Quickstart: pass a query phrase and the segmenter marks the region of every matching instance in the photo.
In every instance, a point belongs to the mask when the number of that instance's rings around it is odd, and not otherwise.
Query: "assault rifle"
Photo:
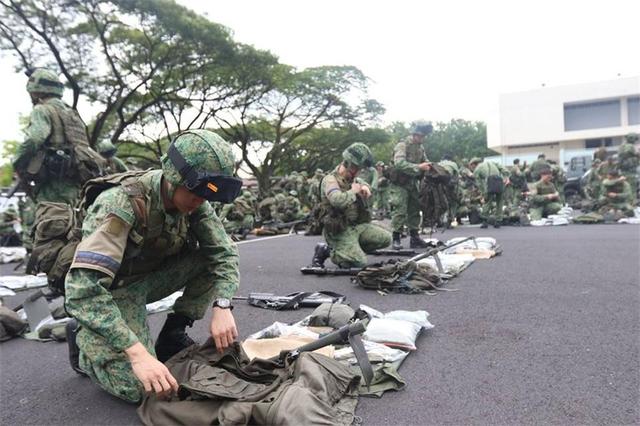
[[[361,271],[361,268],[331,268],[321,267],[307,266],[300,269],[301,273],[307,275],[321,275],[344,276],[354,276]]]
[[[296,227],[302,224],[306,224],[309,219],[310,215],[308,215],[301,219],[287,222],[282,222],[273,220],[262,223],[262,228],[267,228],[274,229],[278,230],[289,229],[289,234],[296,233]]]
[[[291,309],[295,310],[304,307],[317,307],[324,303],[344,303],[347,298],[343,295],[328,291],[322,291],[318,292],[300,292],[294,293],[284,296],[279,296],[272,293],[250,293],[248,297],[233,297],[233,300],[245,300],[251,305],[267,309],[282,310],[287,310]]]
[[[363,344],[360,335],[364,333],[366,329],[366,324],[360,320],[355,322],[348,324],[316,340],[291,351],[282,351],[279,355],[269,359],[269,361],[275,362],[283,366],[297,359],[301,353],[313,351],[334,344],[343,344],[348,342],[351,346],[359,366],[362,372],[365,383],[369,386],[373,377],[373,371]]]

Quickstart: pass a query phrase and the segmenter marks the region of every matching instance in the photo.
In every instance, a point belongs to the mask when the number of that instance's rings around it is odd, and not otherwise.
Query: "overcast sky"
[[[491,0],[393,1],[371,1],[325,0],[321,2],[294,0],[269,1],[265,0],[204,1],[178,0],[182,4],[230,28],[236,40],[273,52],[282,62],[302,68],[323,65],[355,65],[371,78],[370,95],[383,103],[388,111],[383,121],[426,119],[436,121],[447,121],[453,118],[488,121],[494,119],[499,94],[550,86],[597,81],[640,75],[640,0],[607,1],[573,0],[495,1]],[[30,104],[25,89],[26,77],[14,73],[11,60],[3,56],[0,67],[0,140],[21,138],[18,116],[30,112]]]

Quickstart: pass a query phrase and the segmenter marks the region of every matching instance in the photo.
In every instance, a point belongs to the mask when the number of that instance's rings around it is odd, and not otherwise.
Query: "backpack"
[[[64,282],[74,257],[77,246],[82,238],[82,223],[87,209],[104,190],[118,186],[122,186],[130,201],[137,220],[144,229],[147,218],[146,202],[143,189],[137,179],[147,171],[132,171],[89,180],[85,185],[78,208],[74,208],[66,203],[44,202],[38,204],[33,230],[33,249],[25,271],[30,274],[46,273],[48,284],[51,290],[59,294],[64,294]]]
[[[445,168],[437,164],[432,163],[430,169],[424,173],[419,185],[419,199],[423,217],[424,225],[432,228],[438,225],[441,219],[449,210],[449,197],[447,196],[451,180],[451,176]]]
[[[387,260],[389,261],[376,263],[365,267],[351,280],[364,289],[371,289],[386,292],[411,294],[430,293],[429,290],[438,290],[441,283],[441,278],[437,271],[428,265],[423,263],[419,263],[412,261],[407,261]]]
[[[487,177],[487,192],[490,194],[502,194],[504,191],[504,181],[502,177],[498,175],[492,175]]]

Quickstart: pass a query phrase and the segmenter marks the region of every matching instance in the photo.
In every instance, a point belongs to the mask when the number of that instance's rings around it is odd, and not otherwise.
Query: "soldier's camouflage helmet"
[[[33,71],[29,77],[26,88],[28,93],[40,93],[53,95],[58,97],[62,97],[64,89],[64,86],[56,74],[52,71],[40,68]]]
[[[281,193],[279,193],[274,196],[276,202],[280,202],[281,203],[285,201],[286,199],[285,195]]]
[[[362,168],[371,167],[373,164],[373,155],[370,150],[365,144],[358,142],[352,144],[344,150],[342,156],[344,161],[350,164],[357,166],[358,168]]]
[[[235,160],[231,145],[214,132],[203,129],[191,129],[183,132],[176,137],[173,142],[175,147],[184,158],[188,164],[192,166],[196,171],[201,171],[207,173],[217,173],[229,176],[233,175]],[[174,185],[182,185],[183,179],[166,154],[161,159],[163,175],[167,181]]]
[[[424,121],[418,121],[414,122],[409,131],[413,134],[417,134],[425,136],[431,134],[433,130],[433,128],[432,124]]]
[[[637,142],[639,138],[638,134],[634,133],[630,133],[625,136],[625,140],[628,142],[633,144],[633,143]]]
[[[478,157],[476,157],[472,158],[469,162],[469,164],[478,164],[482,162],[482,159]]]
[[[319,169],[316,169],[315,173],[316,175],[320,175],[324,173],[322,169],[318,168]]]
[[[384,167],[384,165],[385,165],[383,161],[379,161],[376,163],[376,167]]]
[[[242,192],[242,196],[245,198],[249,199],[252,198],[252,195],[250,191],[248,190],[243,190]]]
[[[107,140],[103,140],[105,141],[100,142],[97,147],[98,148],[98,152],[104,156],[108,157],[112,157],[117,151],[117,149],[114,144]]]

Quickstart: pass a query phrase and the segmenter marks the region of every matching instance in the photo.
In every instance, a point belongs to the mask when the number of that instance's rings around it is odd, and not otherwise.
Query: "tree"
[[[342,160],[342,152],[350,145],[355,142],[362,142],[373,151],[375,160],[382,159],[375,154],[380,147],[389,145],[389,134],[382,128],[369,128],[361,129],[353,124],[349,126],[313,129],[293,142],[289,150],[291,154],[282,159],[275,169],[275,174],[288,174],[292,172],[305,170],[310,174],[314,173],[316,169],[320,168],[326,171],[331,170]]]
[[[453,159],[460,160],[464,158],[470,159],[473,157],[483,157],[498,154],[487,148],[486,124],[482,122],[473,122],[461,119],[452,119],[449,123],[438,122],[435,126],[434,132],[428,136],[425,142],[425,148],[428,158],[432,161],[440,161],[444,155],[448,155]]]
[[[296,144],[301,138],[317,128],[359,125],[374,121],[384,109],[377,101],[366,98],[367,78],[358,68],[347,66],[326,66],[306,69],[299,71],[289,66],[281,65],[274,74],[273,86],[259,97],[247,100],[242,107],[228,115],[219,115],[214,118],[219,125],[221,133],[239,148],[242,154],[242,162],[257,179],[261,191],[264,195],[270,189],[270,178],[281,164],[289,159],[306,155],[305,152],[297,152],[300,146]],[[334,149],[318,139],[321,144],[319,149]]]
[[[89,138],[92,146],[105,137],[116,143],[135,144],[151,158],[159,158],[163,152],[162,139],[169,137],[173,132],[195,127],[203,128],[211,118],[221,110],[235,107],[237,100],[245,101],[261,94],[270,87],[270,68],[277,64],[277,59],[268,52],[234,42],[228,29],[212,22],[177,4],[172,0],[0,0],[0,19],[1,49],[12,53],[20,60],[19,68],[25,70],[37,67],[47,67],[58,70],[63,74],[73,94],[72,107],[76,108],[82,96],[101,111],[89,121]]]
[[[7,187],[11,185],[13,181],[13,168],[11,163],[7,161],[7,163],[0,165],[0,187]],[[1,158],[5,159],[9,159],[13,157],[17,151],[18,143],[17,141],[13,141],[5,140],[0,143],[1,149]]]

